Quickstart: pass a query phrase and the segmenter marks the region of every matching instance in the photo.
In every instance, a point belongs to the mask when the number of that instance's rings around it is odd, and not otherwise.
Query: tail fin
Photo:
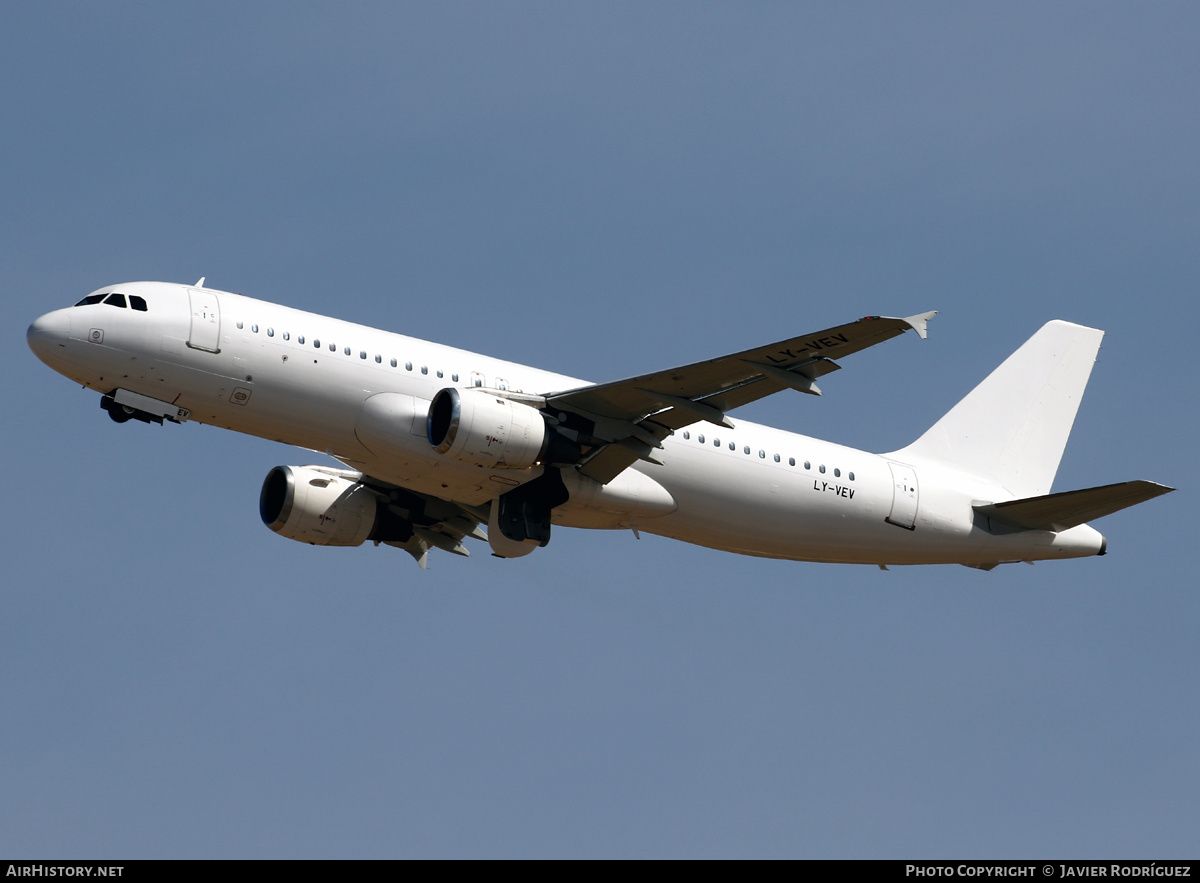
[[[1017,497],[1040,496],[1049,493],[1103,336],[1103,331],[1058,320],[1046,324],[915,442],[892,455],[902,460],[908,458],[934,460],[996,481]]]

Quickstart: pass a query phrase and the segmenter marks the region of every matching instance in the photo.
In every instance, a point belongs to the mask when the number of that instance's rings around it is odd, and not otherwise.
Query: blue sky
[[[0,626],[0,855],[36,857],[441,856],[1195,857],[1200,794],[1200,612],[1194,575],[1200,104],[1200,14],[1192,4],[208,4],[6,3],[0,10],[1,274],[12,321],[2,359],[8,513]],[[43,367],[23,342],[29,321],[107,283],[143,279],[190,282],[204,274],[211,285],[601,381],[687,362],[868,315],[940,310],[924,343],[910,335],[848,359],[819,398],[782,394],[743,410],[742,416],[874,451],[896,449],[918,435],[1047,319],[1064,318],[1108,332],[1054,489],[1147,477],[1181,490],[1097,523],[1110,540],[1106,558],[977,571],[956,567],[878,569],[752,560],[631,533],[557,531],[550,546],[521,561],[436,556],[426,573],[394,549],[317,549],[279,539],[258,522],[257,489],[271,466],[312,462],[314,455],[211,428],[110,423],[91,394]]]

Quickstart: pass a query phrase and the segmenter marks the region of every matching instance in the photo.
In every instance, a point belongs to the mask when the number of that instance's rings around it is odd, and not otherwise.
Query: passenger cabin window
[[[286,341],[290,339],[290,332],[285,331],[282,335],[282,339]]]
[[[130,295],[129,298],[130,307],[135,310],[144,312],[148,311],[147,303],[144,298],[136,295]]]
[[[397,366],[397,360],[393,357],[390,361],[390,366],[394,368],[398,367]]]
[[[126,308],[127,306],[126,300],[124,295],[119,293],[113,293],[106,298],[104,302],[106,305],[110,305],[121,308]]]
[[[682,437],[686,440],[690,439],[690,432],[686,430],[682,432]]]
[[[74,306],[81,306],[99,304],[105,297],[107,293],[96,294],[88,295],[76,304]]]
[[[305,342],[305,336],[300,334],[297,338],[298,343],[300,344],[304,344]]]
[[[409,361],[405,363],[405,368],[408,372],[413,370],[413,365],[411,361]]]
[[[453,382],[457,382],[459,381],[459,377],[458,373],[454,373],[453,375],[452,373],[452,380]]]
[[[236,323],[236,328],[241,331],[244,327],[244,325],[243,321],[239,320]]]
[[[344,347],[343,351],[344,355],[349,356],[351,355],[351,348],[347,346],[348,347]]]
[[[316,348],[320,348],[321,344],[319,339],[314,339],[314,347]]]
[[[774,462],[778,463],[781,459],[779,454],[774,454]]]
[[[332,352],[336,352],[337,347],[335,343],[330,343],[329,346],[329,350]]]
[[[734,451],[736,447],[735,442],[731,441],[728,443],[729,450]]]
[[[256,323],[251,325],[252,334],[253,333],[258,333],[258,326]]]
[[[367,355],[366,351],[360,351],[359,355],[360,359],[366,360]]]
[[[421,366],[421,372],[424,376],[428,374],[428,370],[427,366]]]
[[[818,468],[819,473],[824,474],[825,474],[826,470],[826,468],[824,464],[820,464]]]
[[[380,354],[376,354],[375,357],[375,362],[378,363],[382,363],[382,357]]]
[[[751,448],[748,446],[744,446],[743,450],[745,455],[749,455],[751,452]]]
[[[271,326],[266,329],[266,333],[268,337],[273,337],[274,335],[274,330]]]

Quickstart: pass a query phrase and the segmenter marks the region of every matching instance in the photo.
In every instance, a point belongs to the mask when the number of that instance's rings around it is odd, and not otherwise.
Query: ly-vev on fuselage
[[[72,307],[45,314],[31,325],[26,338],[40,359],[60,373],[103,394],[102,405],[118,421],[206,423],[329,454],[347,467],[278,467],[269,474],[259,499],[263,520],[286,537],[319,544],[355,545],[370,539],[407,550],[423,564],[431,548],[466,554],[465,538],[486,539],[500,557],[518,557],[548,542],[551,525],[607,529],[630,528],[732,552],[796,560],[877,564],[962,563],[987,569],[1000,562],[1103,555],[1105,539],[1085,522],[1171,489],[1139,480],[1060,494],[1048,493],[1103,332],[1064,322],[1050,322],[916,443],[881,456],[725,416],[728,409],[787,388],[820,395],[816,379],[840,367],[835,360],[914,328],[923,338],[929,314],[902,319],[874,317],[717,359],[608,384],[594,384],[470,352],[204,287],[196,286],[143,282],[104,287]]]

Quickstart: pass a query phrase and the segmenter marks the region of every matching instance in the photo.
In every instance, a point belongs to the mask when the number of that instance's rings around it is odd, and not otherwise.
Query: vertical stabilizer
[[[901,459],[935,460],[964,471],[995,480],[1018,498],[1049,493],[1104,334],[1099,330],[1058,320],[1046,324],[913,444],[891,455]]]

